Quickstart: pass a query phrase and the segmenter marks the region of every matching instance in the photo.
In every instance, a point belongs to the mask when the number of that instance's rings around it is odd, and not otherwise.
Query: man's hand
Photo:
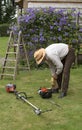
[[[57,79],[57,75],[56,74],[52,76],[56,81]]]

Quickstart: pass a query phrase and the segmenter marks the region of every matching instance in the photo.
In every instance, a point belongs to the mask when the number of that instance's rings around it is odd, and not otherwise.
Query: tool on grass
[[[36,114],[39,115],[40,115],[42,111],[40,110],[42,109],[40,109],[27,100],[27,99],[31,97],[27,97],[26,93],[24,92],[19,92],[15,91],[14,93],[15,93],[17,99],[21,99],[22,100],[31,106]]]
[[[52,100],[50,100],[50,99],[52,96],[52,90],[48,88],[44,87],[41,87],[38,91],[38,93],[41,97],[45,99],[49,99],[48,101],[54,105],[55,105],[60,108],[61,108],[61,106]]]
[[[15,94],[17,99],[21,99],[22,100],[28,104],[32,107],[35,113],[35,114],[40,115],[42,113],[49,112],[47,111],[52,111],[52,109],[45,110],[43,111],[39,108],[37,107],[27,100],[28,98],[32,98],[31,97],[27,97],[26,93],[24,92],[20,92],[16,91],[16,85],[12,84],[7,84],[6,87],[6,91],[10,93],[14,93]]]
[[[51,89],[49,89],[45,87],[41,87],[38,91],[38,94],[43,98],[47,99],[52,97],[52,93]]]
[[[9,84],[6,85],[6,91],[9,93],[14,93],[15,89],[16,89],[16,85],[14,84],[9,83]]]

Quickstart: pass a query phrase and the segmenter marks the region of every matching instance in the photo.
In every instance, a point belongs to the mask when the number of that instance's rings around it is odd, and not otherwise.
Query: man
[[[73,48],[68,48],[70,47],[66,44],[62,43],[54,43],[56,44],[52,44],[48,46],[48,47],[44,49],[45,48],[38,49],[40,50],[35,51],[34,56],[35,59],[37,64],[39,64],[44,61],[48,64],[51,71],[52,79],[52,92],[54,93],[58,93],[59,91],[59,89],[61,89],[61,93],[59,97],[60,98],[62,98],[67,95],[68,86],[69,84],[70,73],[70,69],[72,64],[75,60],[75,52]]]

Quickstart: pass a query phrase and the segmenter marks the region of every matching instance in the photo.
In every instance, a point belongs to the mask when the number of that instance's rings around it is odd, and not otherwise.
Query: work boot
[[[62,98],[68,95],[64,92],[61,92],[61,93],[58,98]]]
[[[56,88],[52,88],[52,93],[59,93],[59,88],[54,89]]]

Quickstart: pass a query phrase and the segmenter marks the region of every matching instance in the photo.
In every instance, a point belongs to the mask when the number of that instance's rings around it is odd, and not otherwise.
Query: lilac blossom
[[[58,36],[59,43],[60,42],[62,41],[62,36]]]
[[[61,31],[61,27],[60,28],[59,26],[58,31]]]
[[[64,35],[67,36],[70,34],[67,32],[65,32]]]
[[[77,36],[76,34],[77,28],[76,24],[74,20],[78,14],[79,16],[80,14],[80,12],[77,14],[75,9],[74,8],[69,10],[65,9],[58,9],[51,7],[47,8],[28,8],[25,13],[21,16],[19,16],[18,21],[20,26],[20,30],[22,30],[23,35],[25,43],[28,45],[29,45],[29,53],[30,55],[34,54],[31,52],[35,50],[35,48],[46,47],[46,46],[51,44],[55,42],[62,42],[64,41],[69,44],[72,43],[74,44],[74,40],[77,40]],[[17,28],[13,26],[13,30],[18,30]],[[81,27],[79,30],[80,31],[82,31]],[[34,48],[31,48],[32,47]]]
[[[44,41],[45,41],[44,36],[40,36],[40,39],[39,39],[41,43]]]
[[[80,27],[79,32],[82,32],[82,28],[81,29]]]
[[[51,31],[54,27],[55,26],[50,25],[50,26]]]

